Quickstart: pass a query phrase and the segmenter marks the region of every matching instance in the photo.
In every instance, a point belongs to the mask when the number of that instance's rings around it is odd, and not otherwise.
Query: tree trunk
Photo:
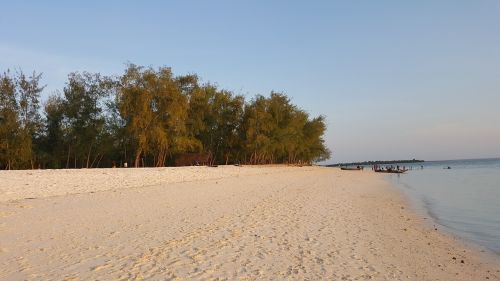
[[[92,162],[90,166],[90,168],[93,168],[94,166],[95,161],[99,158],[100,154],[98,153]],[[97,166],[95,167],[98,167],[98,163]],[[102,156],[101,157],[102,159]]]
[[[127,149],[125,144],[124,147],[124,156],[125,162],[129,162],[127,160]]]
[[[67,158],[66,169],[70,168],[69,167],[70,153],[71,146],[69,144],[68,147],[68,154]]]
[[[93,144],[93,142],[91,142],[88,153],[87,157],[86,168],[89,168],[90,157]]]
[[[164,153],[163,160],[163,165],[161,166],[165,166],[167,155],[167,153]]]
[[[163,148],[161,148],[157,155],[156,155],[154,160],[156,168],[157,167],[161,167],[162,165],[163,160],[164,156],[163,158],[164,153],[165,153]]]
[[[256,156],[257,154],[255,150],[250,157],[250,163],[251,165],[256,163]]]
[[[98,167],[100,162],[103,157],[103,155],[101,155],[98,161],[96,166]]]
[[[141,158],[140,160],[141,156],[140,158],[142,151],[143,150],[139,148],[136,152],[135,160],[134,164],[135,168],[137,168],[140,166],[140,162]]]

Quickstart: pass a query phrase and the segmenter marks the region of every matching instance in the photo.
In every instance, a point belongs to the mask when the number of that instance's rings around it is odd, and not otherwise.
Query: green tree
[[[40,107],[39,102],[40,93],[44,87],[40,86],[41,75],[34,72],[29,78],[21,71],[13,75],[8,71],[0,75],[0,161],[6,169],[34,167],[34,149],[33,145],[40,133],[42,124],[39,112]]]
[[[200,135],[206,127],[205,117],[209,114],[210,110],[209,100],[211,95],[207,90],[208,87],[203,87],[199,85],[197,75],[186,75],[177,77],[176,80],[178,86],[182,94],[187,98],[188,106],[186,120],[186,136],[191,140],[192,146],[186,151],[193,152],[200,152],[203,148],[203,144]]]
[[[240,148],[242,145],[239,138],[239,129],[241,125],[244,101],[242,96],[235,95],[228,91],[221,90],[223,91],[216,91],[211,102],[211,118],[212,123],[207,133],[209,134],[210,140],[209,147],[214,156],[214,160],[218,162],[227,164],[230,160],[235,162],[239,154],[236,150]]]
[[[270,137],[271,133],[274,128],[275,124],[273,121],[273,117],[269,112],[269,100],[263,96],[259,95],[246,106],[244,116],[245,144],[247,152],[250,156],[249,163],[254,164],[263,164],[267,163],[272,150],[272,145]]]
[[[327,158],[329,157],[330,153],[324,144],[322,137],[325,131],[326,127],[323,116],[309,120],[308,114],[291,103],[289,98],[284,94],[272,91],[269,98],[258,96],[248,104],[246,104],[243,121],[243,127],[245,139],[245,147],[250,157],[249,163],[254,164],[277,163],[309,163]]]
[[[44,106],[44,113],[45,117],[44,122],[43,134],[40,141],[39,150],[40,157],[45,167],[56,168],[63,168],[68,165],[65,159],[65,147],[69,146],[66,140],[66,131],[63,125],[65,105],[63,98],[59,95],[51,95],[45,103]]]
[[[121,117],[116,91],[119,87],[119,81],[109,80],[110,83],[115,91],[111,98],[106,103],[106,113],[105,134],[103,137],[103,142],[106,146],[105,150],[109,152],[110,161],[106,164],[117,165],[115,164],[123,165],[124,162],[129,162],[129,151],[133,151],[132,140],[126,130],[126,120]]]
[[[0,164],[3,168],[8,169],[15,168],[18,160],[16,156],[18,151],[18,130],[19,126],[18,109],[18,105],[16,99],[16,87],[14,79],[11,76],[10,72],[4,72],[0,77]]]
[[[118,92],[118,106],[121,114],[126,123],[127,132],[132,136],[135,146],[135,158],[134,163],[135,167],[140,167],[141,156],[153,155],[153,162],[155,166],[164,166],[167,157],[171,154],[189,150],[197,145],[196,140],[190,138],[186,128],[188,101],[186,95],[183,95],[169,68],[163,67],[156,71],[151,68],[146,69],[131,64],[121,78],[120,88]]]
[[[304,161],[308,162],[315,161],[322,161],[327,159],[331,157],[331,151],[325,146],[323,136],[326,130],[325,118],[324,116],[320,116],[308,121],[305,125],[303,129],[304,140],[303,143],[302,155],[301,157]]]
[[[34,73],[29,76],[20,71],[13,75],[8,71],[0,75],[0,168],[13,169],[33,167],[37,164],[53,168],[107,167],[124,162],[134,162],[134,166],[163,166],[177,155],[187,152],[203,152],[211,155],[213,163],[221,164],[236,163],[260,164],[279,163],[300,164],[327,159],[331,154],[322,140],[326,130],[325,116],[310,118],[306,112],[292,103],[289,97],[282,93],[272,91],[268,97],[258,95],[247,103],[243,97],[209,83],[201,84],[198,76],[192,74],[175,77],[169,67],[147,68],[130,64],[122,75],[113,79],[90,73],[70,73],[62,94],[51,95],[44,103],[44,119],[40,114],[41,75]]]
[[[29,159],[31,168],[35,168],[36,154],[34,152],[39,150],[35,146],[35,144],[39,143],[43,123],[40,114],[40,94],[43,90],[45,86],[40,85],[41,75],[34,72],[28,77],[21,71],[16,78],[18,95],[19,115],[20,126],[19,133],[20,138],[19,141],[22,152],[23,158]]]
[[[68,81],[63,91],[64,99],[64,122],[67,129],[68,155],[66,167],[70,168],[70,158],[73,154],[74,168],[83,167],[90,168],[103,154],[98,150],[105,123],[105,117],[103,114],[103,100],[109,94],[109,90],[103,82],[103,78],[98,74],[93,74],[86,72],[80,73],[71,73],[68,77]]]

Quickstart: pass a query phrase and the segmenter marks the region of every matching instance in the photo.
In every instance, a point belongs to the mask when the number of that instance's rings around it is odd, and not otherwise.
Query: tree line
[[[268,98],[259,94],[249,101],[245,101],[244,97],[210,83],[201,83],[198,75],[175,76],[169,67],[152,68],[129,64],[122,75],[117,77],[102,76],[98,73],[78,72],[70,73],[63,89],[52,94],[45,100],[40,100],[43,89],[41,74],[5,71],[0,76],[0,169],[66,168],[86,168],[120,166],[127,162],[136,167],[159,167],[173,165],[176,156],[188,153],[209,153],[212,164],[271,164],[276,163],[303,164],[330,158],[330,152],[324,144],[323,136],[326,129],[324,116],[312,118],[303,110],[294,105],[284,93],[271,92]]]

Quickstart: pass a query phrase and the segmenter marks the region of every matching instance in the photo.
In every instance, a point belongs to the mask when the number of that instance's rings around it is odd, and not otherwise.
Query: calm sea
[[[494,159],[457,160],[447,161],[436,161],[420,163],[411,165],[401,164],[414,168],[403,175],[388,175],[388,179],[395,184],[406,193],[416,208],[433,218],[435,222],[443,226],[453,233],[469,241],[483,246],[500,255],[500,158]],[[448,167],[452,169],[444,169]]]

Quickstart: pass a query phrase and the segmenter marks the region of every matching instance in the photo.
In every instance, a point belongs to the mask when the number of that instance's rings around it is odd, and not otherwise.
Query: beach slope
[[[500,280],[498,260],[486,258],[479,250],[469,248],[414,214],[405,203],[404,198],[379,175],[368,171],[342,171],[331,168],[309,167],[244,167],[224,166],[219,168],[200,167],[145,169],[111,169],[32,171],[0,171],[0,280],[7,280],[125,280],[160,279],[164,280],[209,279],[278,280],[283,279],[342,280]]]

